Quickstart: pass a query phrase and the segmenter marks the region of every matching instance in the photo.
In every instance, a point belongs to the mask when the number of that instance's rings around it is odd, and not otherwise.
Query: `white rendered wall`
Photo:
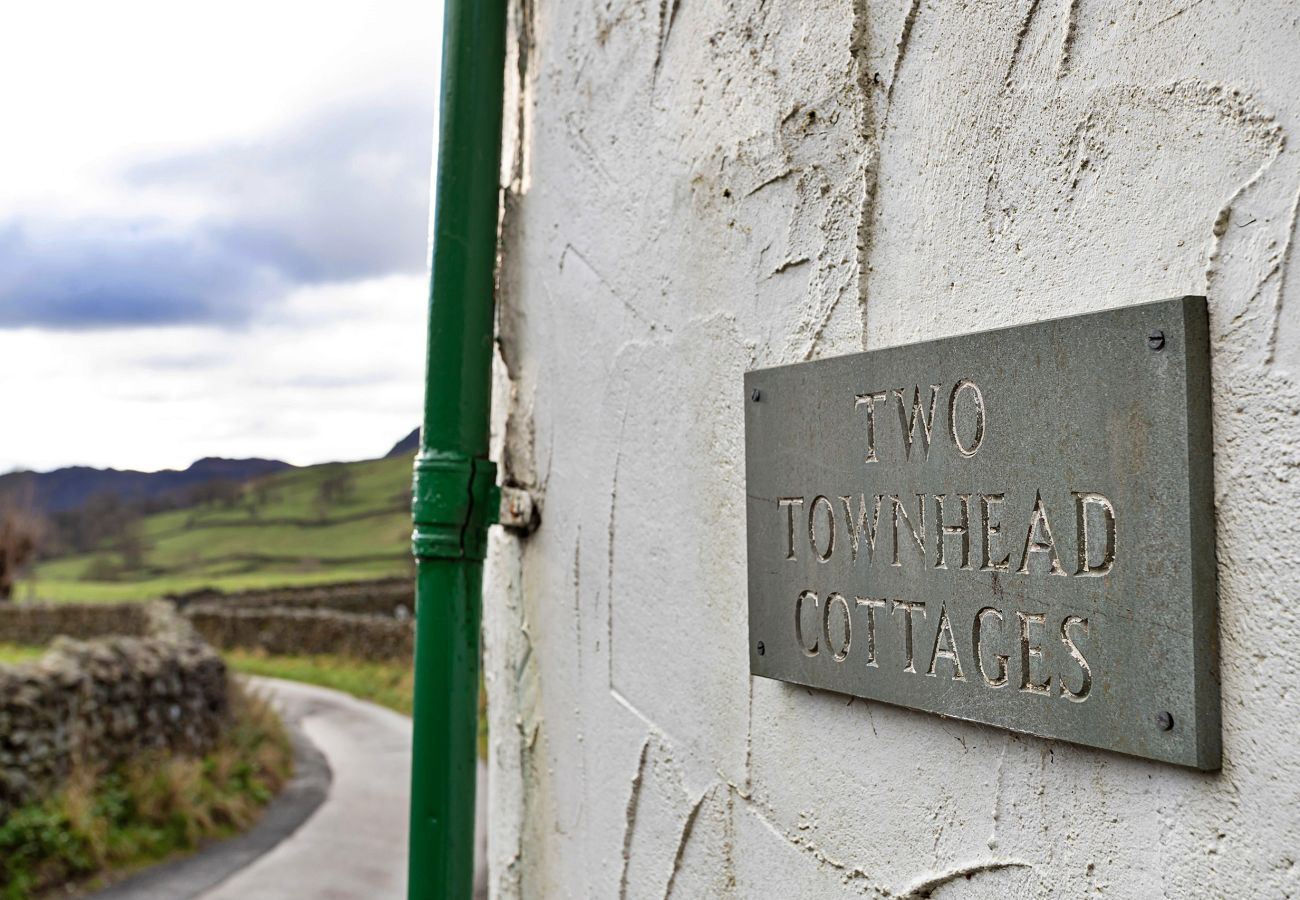
[[[1300,270],[1293,248],[1300,183],[1300,8],[1280,0],[889,0],[654,0],[520,0],[513,22],[497,408],[504,475],[542,494],[545,523],[531,538],[493,538],[484,631],[491,724],[491,880],[496,897],[1300,897]],[[1203,774],[748,677],[741,376],[745,370],[1190,293],[1211,297],[1224,756],[1222,773]]]

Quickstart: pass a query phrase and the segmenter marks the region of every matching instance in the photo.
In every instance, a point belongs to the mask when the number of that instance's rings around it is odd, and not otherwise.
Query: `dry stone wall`
[[[188,619],[205,639],[223,649],[242,648],[287,655],[334,654],[372,661],[409,660],[413,653],[414,634],[411,620],[322,610],[308,610],[278,607],[251,609],[232,609],[210,603],[187,610]]]
[[[411,613],[414,607],[414,583],[408,578],[391,578],[304,587],[262,589],[230,593],[209,589],[168,597],[183,609],[199,605],[216,605],[244,609],[269,608],[324,609],[350,613],[400,617]]]
[[[150,607],[142,604],[82,604],[42,603],[38,604],[14,604],[0,607],[0,642],[24,645],[46,645],[59,636],[83,640],[111,635],[140,637],[147,633],[151,624]]]
[[[225,649],[252,649],[274,654],[334,654],[372,661],[409,661],[413,655],[414,633],[411,611],[415,605],[411,579],[395,578],[299,588],[283,588],[224,594],[215,590],[174,598],[194,627],[211,643]]]
[[[94,607],[58,606],[0,606],[0,641],[25,642],[54,639],[50,650],[36,662],[0,667],[0,815],[45,793],[62,782],[79,761],[111,764],[152,748],[199,755],[212,747],[227,716],[229,699],[226,667],[218,655],[165,603]],[[119,628],[135,634],[102,636]],[[69,632],[82,639],[53,636]],[[95,624],[105,628],[95,635]]]

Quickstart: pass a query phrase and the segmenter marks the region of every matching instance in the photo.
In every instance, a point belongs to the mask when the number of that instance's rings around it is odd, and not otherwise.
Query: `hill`
[[[386,455],[386,457],[392,457],[412,454],[419,449],[419,445],[420,429],[417,427],[393,446]]]
[[[60,600],[112,600],[148,598],[210,586],[228,590],[256,587],[309,584],[397,575],[409,573],[411,454],[381,459],[286,469],[249,480],[237,492],[196,505],[146,516],[121,533],[105,534],[94,552],[45,560],[16,588],[15,597]]]
[[[31,504],[37,509],[50,514],[75,510],[97,495],[110,494],[127,501],[143,500],[179,492],[215,481],[241,482],[294,467],[283,461],[268,459],[228,459],[211,457],[198,460],[184,470],[163,470],[152,472],[95,468],[83,466],[66,467],[48,472],[14,472],[0,476],[0,494],[30,490]]]

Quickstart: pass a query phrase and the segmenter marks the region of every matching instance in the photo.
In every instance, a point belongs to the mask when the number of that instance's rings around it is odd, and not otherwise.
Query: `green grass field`
[[[334,689],[386,707],[409,716],[412,712],[413,692],[413,670],[411,664],[392,662],[369,662],[331,655],[298,656],[270,655],[260,652],[241,650],[227,650],[222,653],[228,665],[237,672],[304,682]],[[478,746],[479,757],[486,760],[488,733],[486,714],[486,694],[480,675]]]
[[[383,706],[409,716],[412,712],[413,682],[412,665],[403,663],[362,661],[334,655],[284,656],[253,651],[232,649],[221,652],[227,664],[237,672],[303,682],[334,689]]]
[[[112,550],[114,535],[105,535],[103,548],[97,552],[48,560],[36,566],[29,577],[16,588],[16,597],[73,601],[117,601],[149,598],[208,586],[228,590],[327,583],[408,574],[411,565],[409,556],[411,456],[316,466],[271,475],[250,484],[238,500],[229,504],[216,503],[151,515],[141,522],[142,558],[137,566],[126,568],[122,553]],[[321,486],[341,469],[346,469],[351,483],[343,495],[324,500]]]

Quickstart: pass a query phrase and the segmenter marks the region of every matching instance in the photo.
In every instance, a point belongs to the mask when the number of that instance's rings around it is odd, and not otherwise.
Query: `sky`
[[[0,471],[83,465],[138,469],[181,468],[204,456],[280,458],[296,464],[380,456],[418,423],[422,401],[429,191],[436,109],[441,6],[436,0],[111,0],[43,0],[8,6],[0,40],[0,272],[0,377],[7,413],[0,446]]]

